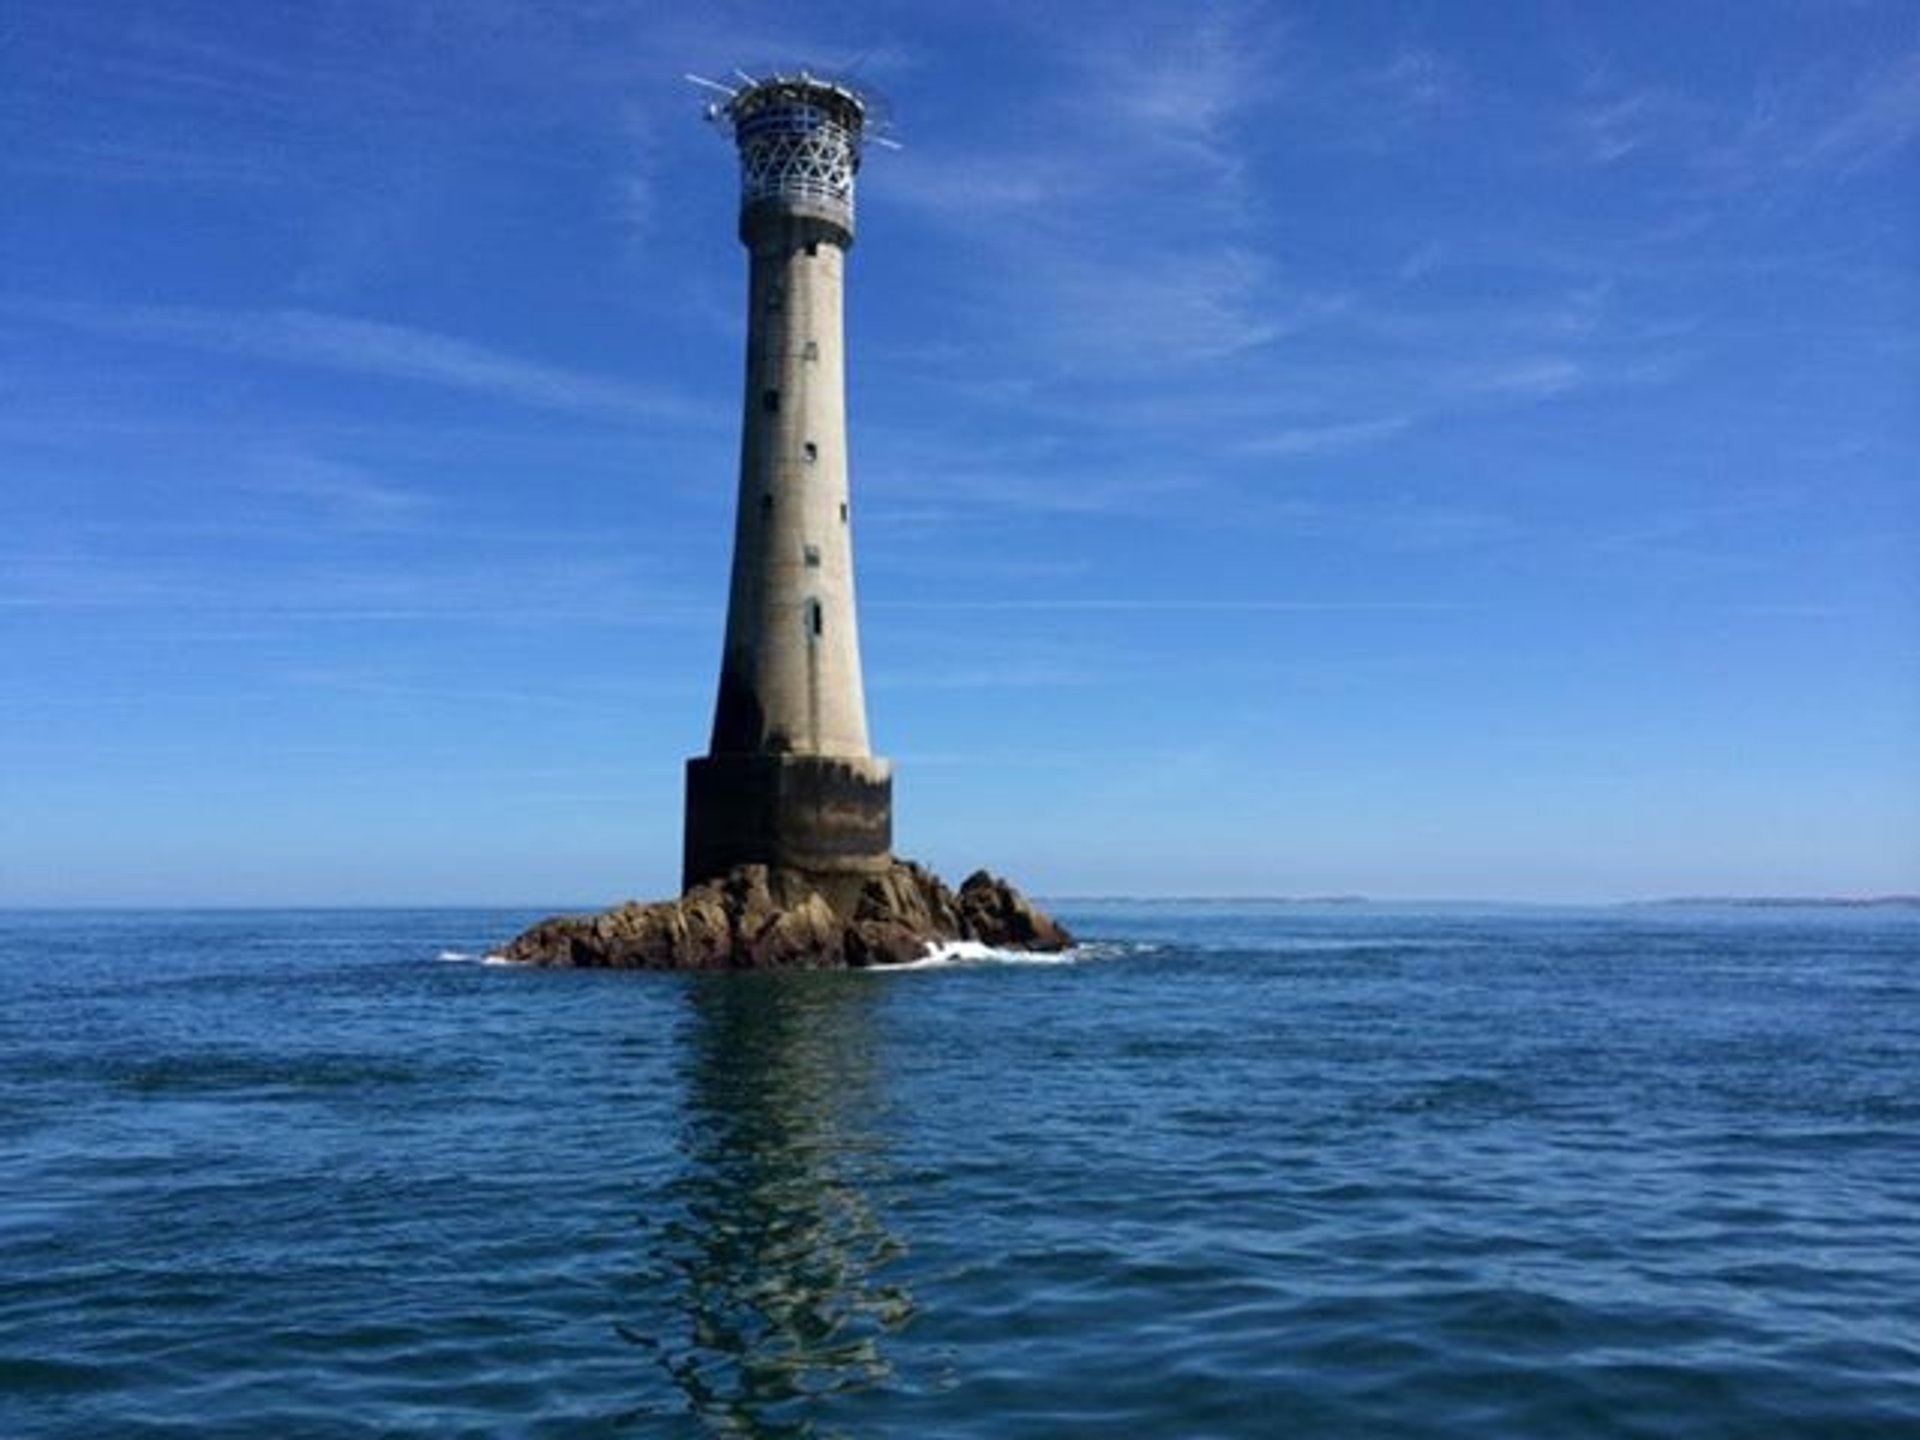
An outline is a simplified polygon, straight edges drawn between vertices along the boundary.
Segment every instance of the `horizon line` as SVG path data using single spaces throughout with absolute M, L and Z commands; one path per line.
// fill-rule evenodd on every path
M 1315 907 L 1498 906 L 1516 908 L 1624 908 L 1714 906 L 1753 908 L 1920 908 L 1920 893 L 1661 895 L 1596 899 L 1553 898 L 1503 898 L 1495 896 L 1423 896 L 1401 897 L 1334 893 L 1295 895 L 1268 893 L 1191 894 L 1129 894 L 1123 893 L 1035 894 L 1034 898 L 1050 905 L 1129 904 L 1188 905 L 1270 904 Z M 425 902 L 226 902 L 145 904 L 134 902 L 72 903 L 0 903 L 0 914 L 141 913 L 304 913 L 455 911 L 543 911 L 554 914 L 607 908 L 606 902 L 587 901 L 576 904 L 441 901 Z

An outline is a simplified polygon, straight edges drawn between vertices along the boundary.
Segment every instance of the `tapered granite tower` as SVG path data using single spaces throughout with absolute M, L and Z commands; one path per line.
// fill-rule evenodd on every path
M 740 238 L 750 254 L 745 401 L 728 617 L 710 751 L 688 762 L 682 894 L 676 901 L 628 902 L 595 915 L 551 917 L 522 933 L 499 952 L 505 959 L 532 964 L 657 969 L 856 968 L 916 961 L 941 944 L 967 942 L 1027 950 L 1064 950 L 1072 936 L 1007 882 L 982 869 L 951 891 L 931 870 L 892 857 L 891 768 L 869 749 L 855 612 L 844 388 L 843 280 L 854 231 L 854 181 L 874 116 L 871 96 L 802 71 L 724 84 L 687 77 L 726 96 L 707 111 L 737 144 L 741 166 Z
M 745 393 L 729 607 L 716 710 L 708 754 L 688 762 L 683 877 L 687 889 L 745 863 L 791 868 L 831 881 L 883 872 L 891 862 L 891 769 L 869 749 L 855 610 L 845 404 L 842 299 L 868 104 L 856 89 L 801 73 L 749 80 L 708 113 L 732 132 L 742 167 L 739 236 L 751 255 Z

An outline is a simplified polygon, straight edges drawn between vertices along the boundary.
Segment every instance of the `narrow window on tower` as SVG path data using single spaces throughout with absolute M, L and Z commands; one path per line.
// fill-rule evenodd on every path
M 773 492 L 763 492 L 762 501 L 762 509 L 764 513 L 770 513 L 774 510 L 775 498 Z
M 823 632 L 823 619 L 821 603 L 817 600 L 811 600 L 807 603 L 806 620 L 807 628 L 810 634 L 815 637 L 821 636 Z
M 763 391 L 762 400 L 763 410 L 768 414 L 778 413 L 780 406 L 780 391 L 776 389 L 768 389 Z
M 810 257 L 818 256 L 818 242 L 808 242 L 805 246 L 805 252 Z
M 844 525 L 848 520 L 848 505 L 846 501 L 842 501 L 839 505 L 839 518 Z
M 806 567 L 811 568 L 819 568 L 821 564 L 821 552 L 817 546 L 809 544 L 804 546 L 803 554 Z
M 818 445 L 814 442 L 808 441 L 803 443 L 803 456 L 806 463 L 811 464 L 816 463 L 818 458 Z
M 804 343 L 802 351 L 802 360 L 807 361 L 817 361 L 819 357 L 818 343 L 813 340 L 809 340 Z

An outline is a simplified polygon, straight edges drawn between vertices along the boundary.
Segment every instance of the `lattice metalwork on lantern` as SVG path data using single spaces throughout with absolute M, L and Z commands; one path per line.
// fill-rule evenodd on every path
M 708 106 L 708 119 L 731 132 L 740 154 L 743 217 L 767 208 L 827 222 L 852 237 L 855 183 L 865 140 L 890 143 L 869 133 L 876 121 L 874 96 L 847 83 L 802 71 L 754 77 L 739 71 L 740 85 L 728 85 L 694 76 L 686 77 L 727 97 Z

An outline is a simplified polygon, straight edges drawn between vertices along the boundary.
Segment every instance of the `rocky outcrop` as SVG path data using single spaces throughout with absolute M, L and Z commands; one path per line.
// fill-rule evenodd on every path
M 554 917 L 534 925 L 498 952 L 506 960 L 546 966 L 689 970 L 828 969 L 900 964 L 924 957 L 931 945 L 973 940 L 998 948 L 1056 952 L 1072 944 L 1071 935 L 1009 883 L 984 871 L 974 872 L 955 893 L 930 871 L 912 862 L 895 861 L 890 868 L 854 885 L 840 884 L 838 904 L 815 878 L 799 871 L 749 864 L 691 889 L 676 901 L 629 902 L 596 915 Z

